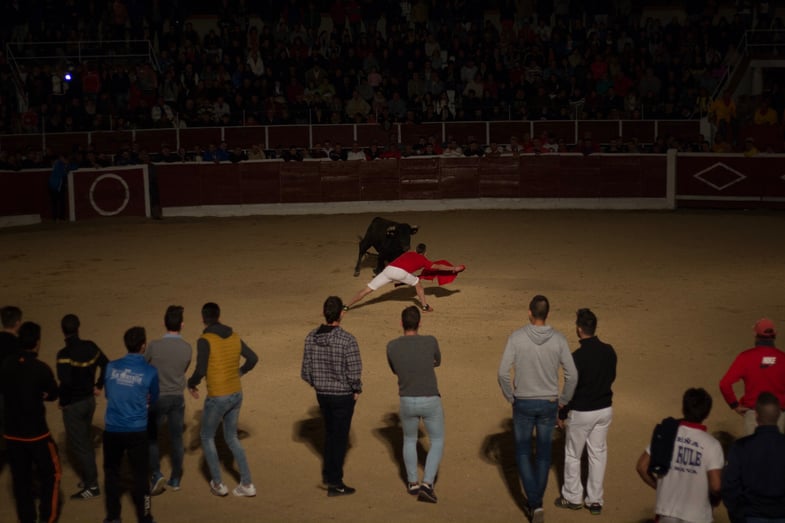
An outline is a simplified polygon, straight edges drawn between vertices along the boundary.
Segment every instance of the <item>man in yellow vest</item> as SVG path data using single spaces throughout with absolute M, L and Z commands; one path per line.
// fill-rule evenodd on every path
M 237 426 L 242 399 L 242 391 L 240 377 L 252 370 L 258 361 L 257 355 L 240 338 L 231 328 L 219 322 L 220 308 L 216 303 L 208 302 L 202 308 L 202 317 L 205 328 L 197 343 L 197 359 L 195 371 L 188 381 L 189 391 L 194 398 L 199 399 L 198 386 L 202 378 L 206 376 L 207 386 L 207 396 L 205 400 L 200 433 L 204 455 L 211 475 L 210 488 L 212 494 L 222 497 L 228 495 L 228 490 L 221 480 L 220 464 L 214 440 L 218 425 L 223 422 L 224 438 L 236 461 L 240 472 L 240 483 L 231 492 L 236 496 L 252 497 L 256 495 L 244 449 L 240 444 L 237 434 Z M 240 367 L 240 357 L 244 358 L 244 363 Z

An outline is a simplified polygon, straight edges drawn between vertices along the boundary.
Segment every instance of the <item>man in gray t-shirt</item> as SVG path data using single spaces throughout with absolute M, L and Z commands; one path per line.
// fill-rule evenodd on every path
M 165 484 L 177 492 L 180 488 L 184 455 L 183 435 L 185 403 L 184 404 L 185 374 L 191 362 L 192 354 L 192 346 L 181 337 L 184 307 L 172 305 L 167 308 L 164 319 L 167 332 L 162 338 L 151 341 L 148 345 L 144 355 L 147 361 L 158 370 L 160 391 L 160 396 L 150 413 L 150 468 L 152 472 L 151 485 L 151 495 L 161 494 L 165 488 Z M 168 484 L 160 470 L 160 456 L 157 436 L 163 426 L 167 422 L 171 449 L 172 470 Z
M 444 416 L 434 368 L 441 364 L 441 355 L 436 337 L 419 335 L 420 311 L 416 306 L 410 306 L 403 310 L 401 317 L 404 332 L 402 336 L 389 342 L 387 346 L 387 354 L 389 365 L 398 378 L 400 402 L 400 414 L 403 431 L 403 455 L 407 476 L 407 490 L 410 494 L 418 496 L 418 501 L 437 503 L 437 498 L 434 491 L 434 483 L 443 452 L 444 440 Z M 427 455 L 422 483 L 419 483 L 417 451 L 418 432 L 420 419 L 423 420 L 430 442 L 430 448 Z

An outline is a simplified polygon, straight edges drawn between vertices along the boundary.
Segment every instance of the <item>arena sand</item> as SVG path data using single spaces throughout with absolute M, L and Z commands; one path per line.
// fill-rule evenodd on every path
M 731 438 L 741 435 L 742 421 L 723 402 L 716 384 L 738 351 L 751 345 L 753 321 L 769 315 L 785 331 L 783 214 L 712 212 L 467 211 L 435 213 L 390 213 L 387 217 L 420 225 L 416 240 L 427 243 L 430 257 L 468 265 L 455 283 L 441 288 L 426 283 L 426 292 L 436 312 L 424 316 L 421 332 L 438 337 L 444 362 L 437 372 L 446 414 L 446 449 L 436 488 L 439 504 L 418 503 L 404 491 L 395 380 L 386 363 L 385 343 L 400 334 L 399 312 L 414 301 L 413 289 L 386 287 L 346 314 L 343 326 L 357 337 L 362 351 L 364 391 L 356 408 L 344 480 L 358 490 L 354 496 L 328 499 L 320 484 L 321 425 L 313 392 L 299 377 L 304 335 L 321 321 L 321 303 L 332 293 L 347 299 L 370 280 L 374 259 L 366 260 L 359 278 L 352 277 L 358 241 L 373 215 L 353 215 L 152 220 L 112 219 L 73 224 L 48 224 L 0 231 L 2 270 L 0 302 L 22 306 L 26 319 L 43 324 L 42 359 L 54 367 L 56 351 L 62 346 L 58 320 L 71 311 L 82 317 L 82 337 L 95 340 L 112 360 L 123 355 L 122 334 L 131 325 L 143 325 L 152 339 L 163 334 L 162 316 L 167 304 L 186 306 L 185 338 L 194 344 L 201 330 L 199 311 L 204 301 L 217 301 L 223 317 L 260 355 L 260 364 L 243 379 L 244 398 L 239 427 L 258 492 L 257 498 L 216 498 L 209 493 L 198 435 L 202 402 L 187 398 L 185 475 L 182 490 L 153 498 L 153 512 L 158 523 L 175 522 L 498 522 L 523 521 L 510 426 L 511 410 L 497 386 L 497 368 L 508 334 L 525 323 L 527 303 L 534 294 L 543 293 L 552 301 L 551 323 L 576 347 L 574 312 L 580 307 L 590 307 L 599 315 L 599 337 L 615 345 L 619 359 L 605 488 L 605 508 L 601 518 L 551 507 L 559 492 L 563 454 L 562 435 L 555 431 L 554 462 L 545 499 L 546 522 L 598 521 L 643 523 L 652 517 L 655 493 L 636 476 L 635 464 L 657 420 L 679 412 L 681 395 L 687 387 L 706 387 L 716 404 L 707 423 L 711 431 Z M 62 492 L 66 498 L 77 490 L 77 478 L 66 458 L 63 424 L 57 406 L 50 405 L 47 417 L 63 458 Z M 61 522 L 96 522 L 104 517 L 104 497 L 89 501 L 64 501 Z M 0 522 L 15 521 L 8 465 L 0 471 Z M 101 465 L 100 433 L 106 401 L 101 399 L 95 418 L 99 470 Z M 122 501 L 125 521 L 135 521 L 129 495 Z M 237 472 L 226 472 L 224 479 L 231 489 L 237 482 Z M 714 511 L 717 522 L 728 522 L 722 506 Z

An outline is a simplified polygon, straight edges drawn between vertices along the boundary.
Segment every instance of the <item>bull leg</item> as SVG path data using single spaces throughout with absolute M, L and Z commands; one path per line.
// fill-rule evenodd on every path
M 387 261 L 383 258 L 382 254 L 377 257 L 377 265 L 375 269 L 374 270 L 374 274 L 377 275 L 382 272 L 387 264 Z
M 370 245 L 366 244 L 364 240 L 359 241 L 359 251 L 357 260 L 356 265 L 354 271 L 354 277 L 358 277 L 360 273 L 360 267 L 363 257 L 366 253 L 370 246 Z

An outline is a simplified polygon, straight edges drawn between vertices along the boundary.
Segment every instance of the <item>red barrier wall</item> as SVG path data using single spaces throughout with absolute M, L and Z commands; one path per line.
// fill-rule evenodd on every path
M 191 163 L 154 165 L 161 206 L 167 208 L 225 205 L 414 200 L 446 200 L 484 198 L 549 199 L 597 199 L 596 207 L 612 207 L 615 199 L 629 199 L 633 208 L 635 199 L 667 199 L 668 193 L 667 157 L 663 155 L 582 155 L 568 154 L 493 158 L 460 158 L 438 157 L 345 162 L 315 161 L 296 162 L 256 161 L 234 164 Z M 674 165 L 676 207 L 751 208 L 785 208 L 785 177 L 779 156 L 758 156 L 685 154 L 676 156 Z M 141 216 L 149 215 L 149 203 L 145 200 L 146 166 L 74 171 L 72 175 L 73 215 L 75 219 L 115 214 Z M 47 184 L 48 171 L 33 170 L 20 172 L 0 172 L 0 216 L 39 215 L 43 218 L 50 218 Z
M 72 221 L 103 216 L 150 216 L 150 207 L 148 187 L 148 166 L 136 166 L 123 168 L 119 167 L 107 169 L 87 169 L 79 170 L 69 173 L 69 214 Z
M 701 155 L 680 155 L 677 160 L 677 189 L 679 207 L 714 207 L 745 208 L 785 208 L 785 169 L 783 169 L 781 157 L 767 156 L 759 156 L 748 158 L 737 155 L 718 155 L 709 157 Z

